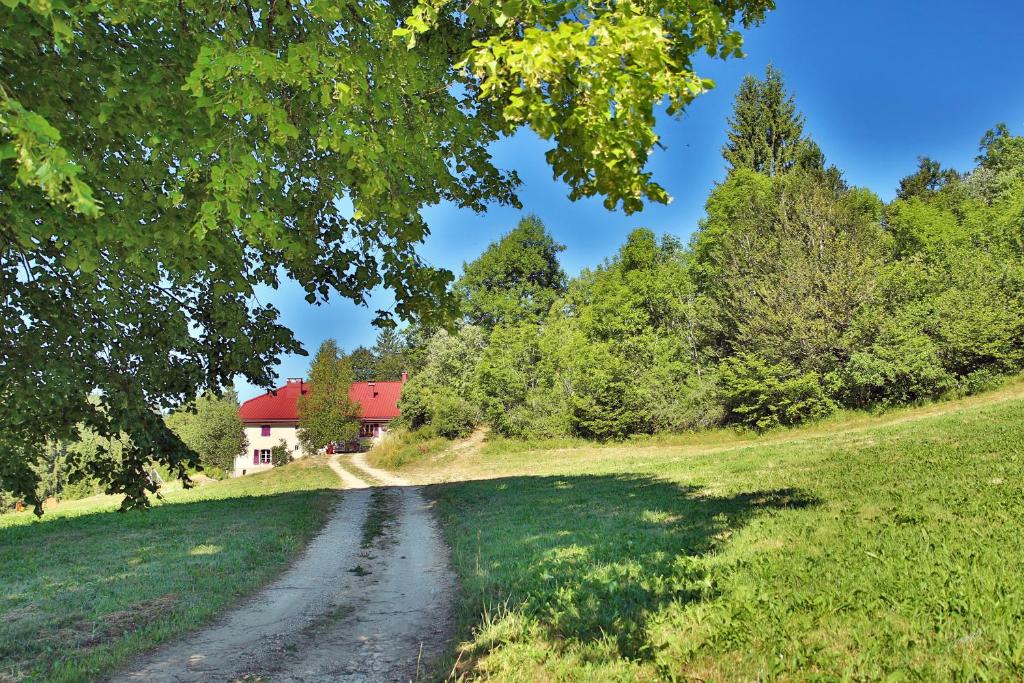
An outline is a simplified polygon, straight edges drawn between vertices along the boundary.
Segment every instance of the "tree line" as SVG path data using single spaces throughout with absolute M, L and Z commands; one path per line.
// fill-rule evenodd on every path
M 508 437 L 579 437 L 615 440 L 629 435 L 736 425 L 762 430 L 823 417 L 840 408 L 865 409 L 905 404 L 982 390 L 1024 367 L 1024 139 L 1000 124 L 983 135 L 975 168 L 960 173 L 926 157 L 900 184 L 896 198 L 887 204 L 868 189 L 850 186 L 803 129 L 804 122 L 778 71 L 770 67 L 764 78 L 746 77 L 738 92 L 723 155 L 729 171 L 706 200 L 706 215 L 688 244 L 638 228 L 606 263 L 567 279 L 557 259 L 562 249 L 536 217 L 528 217 L 468 265 L 453 288 L 460 301 L 460 323 L 453 331 L 412 328 L 413 375 L 402 396 L 403 419 L 410 428 L 456 437 L 483 423 Z

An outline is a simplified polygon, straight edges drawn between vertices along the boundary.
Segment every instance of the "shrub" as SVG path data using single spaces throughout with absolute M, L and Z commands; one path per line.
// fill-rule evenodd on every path
M 282 438 L 277 444 L 271 448 L 271 462 L 274 467 L 285 465 L 292 461 L 292 455 L 285 441 Z
M 391 429 L 369 452 L 367 456 L 370 464 L 377 468 L 394 469 L 439 452 L 449 445 L 450 441 L 436 435 L 429 426 L 420 430 L 412 431 L 402 428 Z
M 874 343 L 864 351 L 854 352 L 838 375 L 844 402 L 857 407 L 867 407 L 873 404 L 887 405 L 912 402 L 938 396 L 950 388 L 952 379 L 943 367 L 938 355 L 936 345 L 927 336 L 907 330 L 889 329 L 882 332 Z
M 471 433 L 477 422 L 477 416 L 475 408 L 467 401 L 451 392 L 442 390 L 435 393 L 433 403 L 430 410 L 430 426 L 437 435 L 451 439 L 465 436 Z
M 835 404 L 828 396 L 817 373 L 800 371 L 788 362 L 771 363 L 756 355 L 745 353 L 724 361 L 719 368 L 720 393 L 727 420 L 759 430 L 765 430 L 780 426 L 789 426 L 826 416 L 835 410 Z

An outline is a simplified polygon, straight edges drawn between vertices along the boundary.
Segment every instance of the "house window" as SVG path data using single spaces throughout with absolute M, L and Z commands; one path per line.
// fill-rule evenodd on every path
M 377 425 L 368 423 L 364 423 L 360 425 L 360 437 L 367 438 L 372 437 L 376 435 L 376 431 Z
M 261 428 L 261 436 L 266 437 L 270 436 L 271 434 L 271 427 L 268 425 L 262 425 Z
M 271 449 L 261 449 L 260 452 L 260 464 L 271 464 Z
M 299 444 L 295 444 L 293 450 L 297 452 L 298 451 L 299 451 L 300 446 Z

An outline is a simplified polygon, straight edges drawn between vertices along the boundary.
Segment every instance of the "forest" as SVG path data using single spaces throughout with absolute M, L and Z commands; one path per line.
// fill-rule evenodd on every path
M 869 189 L 849 185 L 804 129 L 804 120 L 779 71 L 770 67 L 763 78 L 747 77 L 737 93 L 723 155 L 728 171 L 706 200 L 706 215 L 688 243 L 640 227 L 601 265 L 568 279 L 557 258 L 563 249 L 538 218 L 529 215 L 470 264 L 453 286 L 459 302 L 458 323 L 451 329 L 415 325 L 405 332 L 410 379 L 400 402 L 406 426 L 423 434 L 457 438 L 484 424 L 500 435 L 515 438 L 577 437 L 602 440 L 730 425 L 761 431 L 821 418 L 841 409 L 877 409 L 973 393 L 993 386 L 1024 363 L 1024 140 L 1000 123 L 982 135 L 975 167 L 961 172 L 922 156 L 887 204 Z

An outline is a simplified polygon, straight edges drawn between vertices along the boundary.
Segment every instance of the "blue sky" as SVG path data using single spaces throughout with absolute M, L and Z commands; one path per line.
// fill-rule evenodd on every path
M 971 166 L 983 131 L 1002 120 L 1017 134 L 1024 132 L 1024 5 L 1020 0 L 993 0 L 983 3 L 943 0 L 863 0 L 859 2 L 779 0 L 779 9 L 746 35 L 746 59 L 724 61 L 700 59 L 697 70 L 718 83 L 715 90 L 698 98 L 680 118 L 661 116 L 657 129 L 666 148 L 656 152 L 649 167 L 674 198 L 669 206 L 654 205 L 633 216 L 605 210 L 600 199 L 569 202 L 565 185 L 553 180 L 543 155 L 549 145 L 526 131 L 493 146 L 498 166 L 516 169 L 524 181 L 519 193 L 525 211 L 539 215 L 555 238 L 567 246 L 561 261 L 569 275 L 598 264 L 618 248 L 629 231 L 639 226 L 688 239 L 703 214 L 703 200 L 725 171 L 720 152 L 735 90 L 746 73 L 762 74 L 769 61 L 780 69 L 806 118 L 806 128 L 851 184 L 870 188 L 888 201 L 900 178 L 912 172 L 921 153 L 960 170 Z M 335 338 L 345 350 L 372 344 L 377 332 L 370 324 L 376 309 L 391 306 L 388 292 L 376 292 L 366 309 L 339 298 L 321 306 L 307 305 L 299 288 L 290 283 L 275 291 L 261 292 L 259 300 L 276 304 L 284 322 L 311 354 L 325 338 Z M 485 216 L 441 204 L 425 211 L 432 232 L 420 252 L 432 264 L 455 272 L 515 224 L 523 212 L 495 205 Z M 305 376 L 310 358 L 288 355 L 277 368 L 280 378 Z M 243 400 L 261 392 L 240 378 L 236 385 Z

